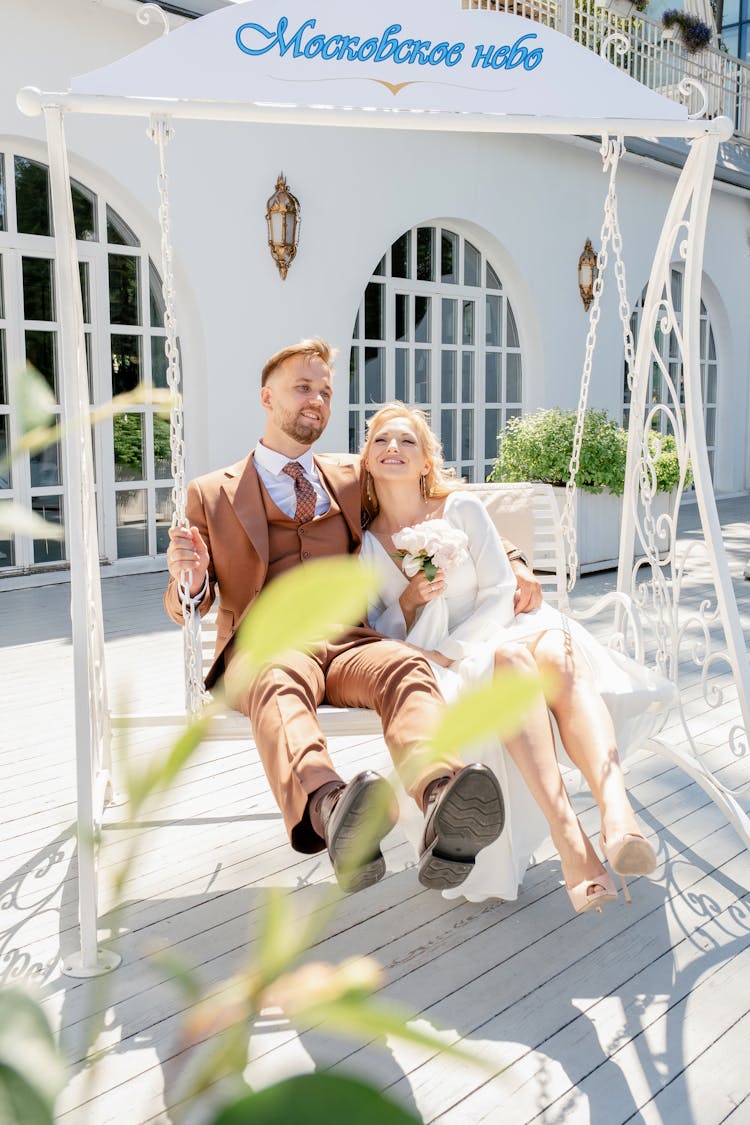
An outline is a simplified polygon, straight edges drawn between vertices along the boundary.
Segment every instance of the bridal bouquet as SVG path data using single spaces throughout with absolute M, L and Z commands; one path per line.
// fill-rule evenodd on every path
M 444 519 L 427 520 L 413 527 L 406 527 L 392 536 L 392 540 L 406 576 L 410 578 L 422 570 L 429 581 L 433 581 L 438 570 L 446 570 L 459 563 L 468 557 L 468 540 L 465 532 L 455 528 Z

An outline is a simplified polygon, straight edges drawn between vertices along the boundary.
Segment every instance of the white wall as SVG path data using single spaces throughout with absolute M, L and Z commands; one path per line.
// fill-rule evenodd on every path
M 178 274 L 179 322 L 185 361 L 186 426 L 190 476 L 243 455 L 259 436 L 258 371 L 269 352 L 304 335 L 322 334 L 341 349 L 341 384 L 345 383 L 349 339 L 357 307 L 372 269 L 394 238 L 414 224 L 438 220 L 459 221 L 497 267 L 518 317 L 525 360 L 525 406 L 575 406 L 588 324 L 577 289 L 577 260 L 587 236 L 598 249 L 606 182 L 596 145 L 591 142 L 508 136 L 422 134 L 340 129 L 179 122 L 168 153 Z M 0 70 L 0 144 L 18 143 L 32 155 L 42 156 L 43 123 L 23 117 L 14 106 L 16 89 L 28 84 L 48 89 L 66 88 L 71 76 L 107 62 L 156 36 L 158 28 L 142 29 L 132 17 L 78 0 L 4 0 L 2 41 L 18 44 Z M 720 349 L 720 439 L 716 484 L 725 491 L 750 485 L 747 451 L 750 278 L 748 199 L 716 189 L 713 197 L 705 262 L 705 295 Z M 155 149 L 146 138 L 144 119 L 71 118 L 66 124 L 73 174 L 96 190 L 104 192 L 159 262 Z M 649 275 L 650 258 L 676 177 L 675 170 L 627 157 L 620 170 L 619 191 L 630 301 L 635 302 Z M 285 282 L 281 282 L 266 245 L 265 205 L 281 169 L 302 205 L 301 248 Z M 622 348 L 614 275 L 608 276 L 590 403 L 619 414 L 622 377 Z M 346 447 L 346 394 L 340 392 L 325 445 Z

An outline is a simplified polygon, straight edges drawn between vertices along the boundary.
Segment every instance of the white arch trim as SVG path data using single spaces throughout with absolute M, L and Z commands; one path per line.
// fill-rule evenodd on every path
M 688 421 L 683 454 L 691 459 L 727 646 L 727 658 L 738 686 L 744 726 L 736 740 L 748 742 L 750 673 L 709 476 L 700 416 L 700 385 L 697 341 L 702 263 L 708 203 L 719 142 L 733 134 L 729 119 L 690 120 L 685 108 L 650 91 L 561 34 L 510 14 L 459 9 L 457 0 L 411 0 L 407 18 L 396 0 L 321 0 L 314 10 L 301 0 L 251 0 L 200 19 L 102 69 L 76 79 L 67 93 L 46 93 L 27 87 L 18 94 L 19 109 L 30 115 L 44 114 L 47 131 L 60 296 L 62 406 L 65 417 L 83 416 L 88 408 L 82 319 L 64 120 L 65 113 L 146 116 L 157 122 L 175 117 L 356 127 L 576 135 L 676 136 L 694 140 L 659 241 L 644 309 L 644 325 L 654 324 L 674 250 L 686 262 L 684 356 Z M 103 701 L 104 654 L 90 439 L 82 426 L 65 440 L 66 489 L 69 518 L 79 813 L 79 910 L 82 949 L 65 970 L 87 976 L 108 970 L 117 956 L 98 948 L 94 826 L 100 816 L 101 794 L 109 789 L 109 719 Z M 631 425 L 619 585 L 625 593 L 633 588 L 630 562 L 634 537 L 645 538 L 636 514 L 644 441 Z M 683 765 L 704 784 L 746 841 L 750 843 L 750 822 L 738 815 L 735 801 L 706 771 L 694 747 Z M 641 332 L 635 366 L 632 415 L 642 416 L 649 361 L 648 330 Z M 646 541 L 647 556 L 658 579 L 660 600 L 669 596 L 669 571 L 675 567 Z M 672 600 L 671 619 L 662 625 L 677 637 L 677 606 Z

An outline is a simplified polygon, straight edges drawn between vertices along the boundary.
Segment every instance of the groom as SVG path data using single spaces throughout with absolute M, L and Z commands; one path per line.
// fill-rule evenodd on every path
M 426 817 L 419 863 L 419 880 L 426 886 L 440 889 L 461 884 L 471 871 L 476 854 L 500 835 L 504 822 L 503 798 L 494 774 L 482 765 L 464 765 L 454 757 L 419 765 L 420 755 L 440 715 L 442 700 L 428 660 L 416 650 L 359 625 L 312 652 L 287 655 L 241 688 L 232 704 L 251 719 L 258 752 L 295 851 L 311 854 L 327 848 L 339 882 L 348 890 L 359 890 L 378 881 L 386 873 L 380 843 L 396 821 L 395 803 L 385 780 L 367 770 L 346 784 L 334 768 L 316 715 L 319 703 L 376 709 L 382 721 L 384 737 L 395 767 Z M 170 578 L 165 597 L 166 610 L 177 623 L 184 622 L 178 584 L 181 572 L 191 572 L 190 593 L 204 616 L 221 588 L 215 658 L 205 683 L 212 687 L 231 664 L 238 627 L 264 585 L 286 571 L 310 559 L 357 553 L 361 543 L 359 460 L 356 456 L 313 455 L 312 448 L 329 421 L 333 388 L 332 353 L 326 342 L 313 338 L 285 348 L 270 357 L 262 370 L 261 402 L 267 416 L 263 438 L 244 460 L 190 482 L 186 514 L 192 527 L 171 530 L 167 559 Z

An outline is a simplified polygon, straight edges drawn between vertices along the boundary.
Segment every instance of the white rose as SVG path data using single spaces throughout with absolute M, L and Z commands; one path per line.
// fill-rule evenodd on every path
M 411 579 L 420 571 L 424 557 L 411 554 L 407 554 L 402 560 L 402 568 L 405 575 Z
M 416 554 L 421 548 L 421 537 L 417 528 L 410 527 L 406 527 L 392 536 L 392 540 L 395 547 L 399 550 L 403 550 L 410 554 Z

